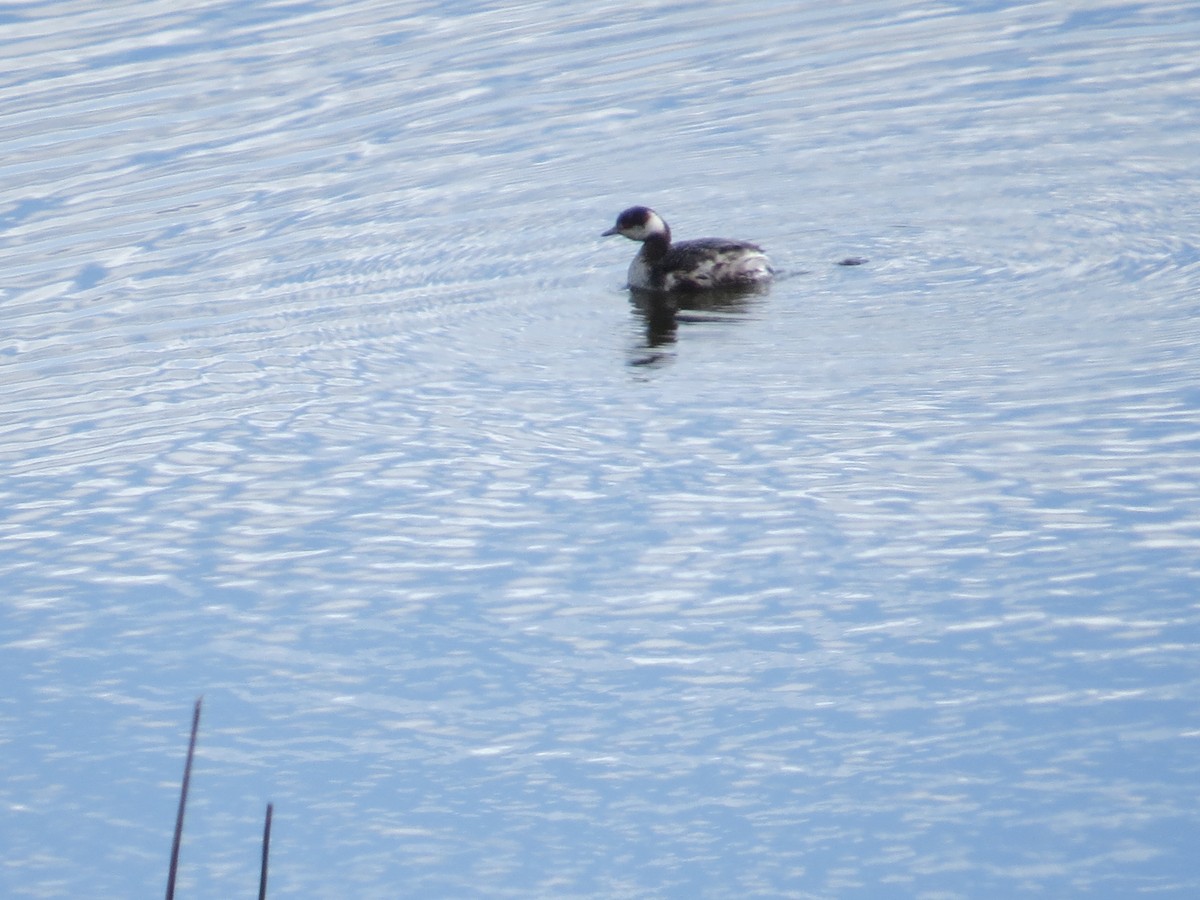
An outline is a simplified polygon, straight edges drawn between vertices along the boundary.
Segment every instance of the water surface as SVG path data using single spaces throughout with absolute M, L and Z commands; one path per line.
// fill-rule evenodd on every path
M 276 803 L 271 896 L 835 896 L 1194 895 L 1197 866 L 1200 404 L 1197 380 L 1200 16 L 1192 4 L 663 4 L 297 3 L 259 7 L 213 3 L 23 4 L 5 14 L 0 200 L 2 296 L 0 459 L 3 700 L 0 710 L 0 892 L 9 897 L 148 896 L 162 890 L 192 699 L 206 697 L 180 873 L 180 896 L 229 896 L 254 890 L 263 807 Z M 656 206 L 680 237 L 720 234 L 764 243 L 784 274 L 768 293 L 683 313 L 673 327 L 653 330 L 621 285 L 634 245 L 597 236 L 632 202 Z

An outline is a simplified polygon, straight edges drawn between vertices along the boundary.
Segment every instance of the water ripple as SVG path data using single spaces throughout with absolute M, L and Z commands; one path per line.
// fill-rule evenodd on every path
M 953 894 L 1188 892 L 1198 884 L 1192 859 L 1197 615 L 1196 177 L 1198 20 L 1194 4 L 812 7 L 701 4 L 243 4 L 29 4 L 6 11 L 0 174 L 3 282 L 0 570 L 8 699 L 0 709 L 5 896 L 135 895 L 160 885 L 188 703 L 208 696 L 184 887 L 233 894 L 251 882 L 262 800 L 278 802 L 280 833 L 272 890 L 299 896 L 530 895 L 878 894 L 877 884 Z M 659 205 L 681 237 L 720 232 L 762 240 L 786 274 L 771 291 L 729 308 L 692 310 L 658 333 L 619 288 L 632 248 L 596 237 L 632 201 Z

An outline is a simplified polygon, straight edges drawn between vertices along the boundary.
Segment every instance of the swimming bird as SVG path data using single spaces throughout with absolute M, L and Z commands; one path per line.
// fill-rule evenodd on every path
M 749 242 L 719 238 L 705 238 L 672 243 L 670 227 L 654 210 L 643 206 L 635 206 L 622 211 L 613 227 L 604 232 L 602 236 L 618 234 L 643 244 L 628 269 L 628 286 L 635 289 L 659 292 L 688 292 L 716 288 L 746 288 L 770 282 L 773 273 L 769 261 L 761 247 Z

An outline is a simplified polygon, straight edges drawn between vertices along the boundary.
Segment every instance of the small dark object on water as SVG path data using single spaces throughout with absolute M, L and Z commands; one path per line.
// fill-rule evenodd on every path
M 868 262 L 868 258 L 862 257 L 848 257 L 839 261 L 836 265 L 843 266 L 857 266 L 862 265 Z

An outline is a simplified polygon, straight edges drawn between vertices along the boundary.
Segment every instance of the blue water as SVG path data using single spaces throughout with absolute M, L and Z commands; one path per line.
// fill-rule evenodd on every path
M 1195 896 L 1200 889 L 1200 325 L 1200 9 L 1193 4 L 591 4 L 213 3 L 20 4 L 3 13 L 0 89 L 0 677 L 0 896 L 148 897 L 162 894 L 193 699 L 205 697 L 177 896 L 253 895 L 264 806 L 275 803 L 270 897 L 832 897 Z M 716 234 L 762 242 L 783 274 L 769 292 L 650 321 L 621 287 L 634 244 L 598 234 L 631 203 L 653 204 L 682 238 Z

